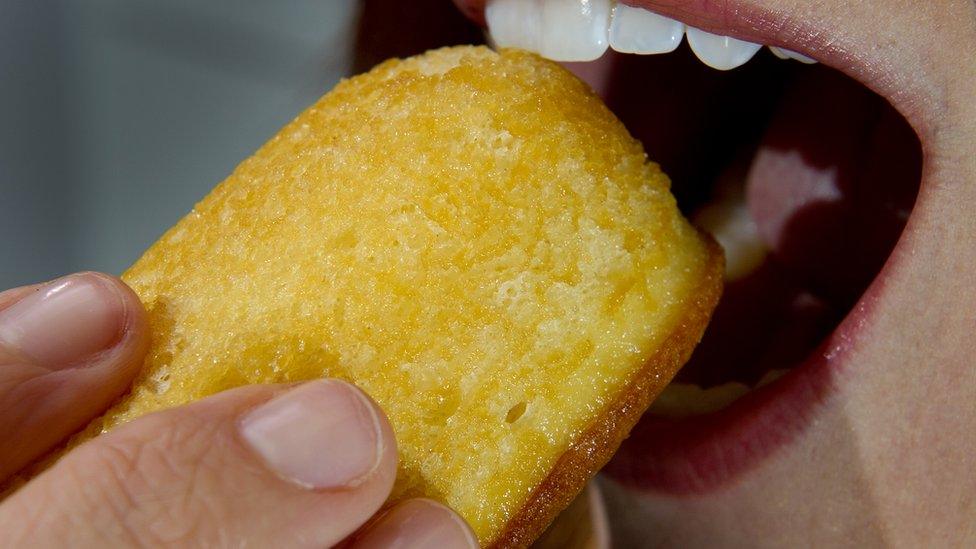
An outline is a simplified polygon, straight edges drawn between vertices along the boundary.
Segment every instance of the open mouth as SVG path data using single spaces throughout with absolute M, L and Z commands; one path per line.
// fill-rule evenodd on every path
M 523 47 L 560 61 L 588 62 L 570 67 L 590 82 L 673 181 L 673 191 L 685 213 L 720 242 L 727 253 L 726 289 L 706 335 L 688 364 L 640 422 L 606 471 L 620 482 L 645 489 L 673 493 L 701 493 L 721 487 L 792 440 L 815 418 L 818 405 L 831 397 L 860 331 L 871 322 L 873 298 L 884 284 L 887 263 L 906 224 L 918 193 L 922 167 L 921 144 L 907 121 L 874 88 L 886 95 L 883 74 L 819 28 L 815 18 L 807 22 L 740 2 L 634 0 L 629 6 L 606 0 L 495 0 L 487 2 L 459 2 L 473 18 L 484 21 L 498 45 Z

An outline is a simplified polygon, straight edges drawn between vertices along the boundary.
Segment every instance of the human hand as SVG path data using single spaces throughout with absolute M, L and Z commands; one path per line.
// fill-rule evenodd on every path
M 8 546 L 156 546 L 160 545 L 257 546 L 438 547 L 477 547 L 474 537 L 462 519 L 442 505 L 422 498 L 403 502 L 381 516 L 375 516 L 387 498 L 395 480 L 397 465 L 396 441 L 386 417 L 371 399 L 349 383 L 328 379 L 293 385 L 250 386 L 231 390 L 188 405 L 139 418 L 68 452 L 60 461 L 0 503 L 0 541 Z M 84 272 L 44 284 L 13 289 L 0 294 L 0 483 L 88 423 L 124 392 L 139 369 L 149 344 L 145 312 L 137 296 L 117 278 Z

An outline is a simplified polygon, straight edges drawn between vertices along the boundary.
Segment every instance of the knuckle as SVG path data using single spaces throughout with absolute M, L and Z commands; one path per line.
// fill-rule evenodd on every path
M 208 543 L 206 524 L 220 524 L 220 519 L 227 513 L 225 500 L 217 496 L 220 492 L 220 457 L 213 443 L 215 429 L 189 414 L 171 413 L 147 420 L 138 431 L 131 429 L 127 435 L 96 440 L 80 465 L 86 471 L 98 471 L 94 474 L 81 475 L 80 482 L 95 483 L 95 490 L 87 490 L 90 504 L 96 506 L 126 543 L 136 546 L 152 546 Z

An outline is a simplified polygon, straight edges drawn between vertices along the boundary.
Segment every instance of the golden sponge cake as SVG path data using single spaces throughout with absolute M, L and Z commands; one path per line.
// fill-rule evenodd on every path
M 720 292 L 722 254 L 679 214 L 666 177 L 595 95 L 561 67 L 528 53 L 462 46 L 384 63 L 368 73 L 343 82 L 279 132 L 158 241 L 122 276 L 146 303 L 152 328 L 152 350 L 130 394 L 81 436 L 91 436 L 139 416 L 244 384 L 288 382 L 334 375 L 358 384 L 384 408 L 395 430 L 402 460 L 391 502 L 419 494 L 445 502 L 465 517 L 484 546 L 524 546 L 531 542 L 607 460 L 640 415 L 685 360 L 700 337 Z

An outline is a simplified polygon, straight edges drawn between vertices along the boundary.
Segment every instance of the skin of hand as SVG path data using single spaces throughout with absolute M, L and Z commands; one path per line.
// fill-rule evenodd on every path
M 907 119 L 919 137 L 924 157 L 921 191 L 901 241 L 876 282 L 857 306 L 871 309 L 870 321 L 862 327 L 829 398 L 819 403 L 806 427 L 790 442 L 720 489 L 680 496 L 627 487 L 608 480 L 604 485 L 617 542 L 630 547 L 974 546 L 976 537 L 976 277 L 976 4 L 970 0 L 731 0 L 716 3 L 703 0 L 626 0 L 630 3 L 719 34 L 748 35 L 750 22 L 741 20 L 740 13 L 769 13 L 812 52 L 829 51 L 839 55 L 834 67 L 849 73 L 888 100 Z M 480 22 L 484 1 L 456 0 L 463 13 Z
M 346 382 L 328 379 L 287 386 L 251 386 L 228 391 L 194 403 L 140 418 L 75 448 L 49 469 L 0 501 L 0 545 L 15 547 L 217 546 L 358 547 L 477 547 L 473 534 L 461 518 L 444 506 L 426 499 L 407 500 L 377 516 L 395 480 L 397 464 L 396 440 L 384 414 L 367 395 Z M 80 273 L 51 282 L 0 292 L 0 483 L 82 427 L 125 391 L 141 364 L 149 343 L 145 312 L 136 295 L 117 278 L 95 273 Z

